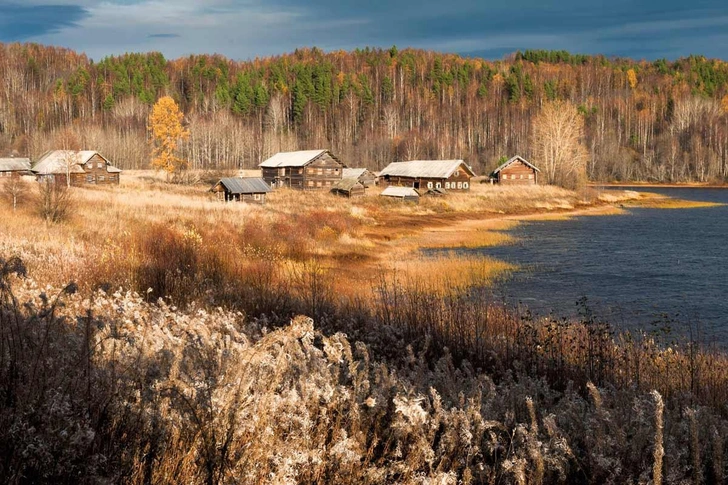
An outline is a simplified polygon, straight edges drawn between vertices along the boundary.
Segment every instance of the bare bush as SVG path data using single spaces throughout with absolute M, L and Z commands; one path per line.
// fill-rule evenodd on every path
M 15 211 L 19 207 L 25 204 L 28 198 L 29 189 L 26 182 L 18 177 L 12 177 L 3 183 L 2 190 L 2 196 L 12 208 Z
M 56 223 L 64 221 L 71 215 L 73 208 L 73 199 L 71 190 L 67 185 L 51 181 L 41 181 L 38 185 L 38 190 L 36 196 L 36 207 L 38 215 L 43 219 L 52 223 Z

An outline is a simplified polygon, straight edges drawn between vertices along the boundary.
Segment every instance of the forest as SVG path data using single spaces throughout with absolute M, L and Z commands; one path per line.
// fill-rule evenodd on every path
M 516 154 L 533 157 L 533 122 L 547 102 L 559 100 L 575 105 L 584 119 L 588 178 L 595 181 L 724 182 L 728 179 L 728 62 L 697 56 L 652 62 L 536 50 L 519 51 L 498 62 L 412 49 L 378 48 L 325 52 L 317 48 L 303 48 L 289 54 L 237 63 L 219 55 L 196 55 L 169 61 L 161 53 L 130 53 L 94 61 L 69 49 L 31 44 L 0 44 L 0 154 L 37 158 L 48 149 L 80 147 L 99 150 L 125 170 L 149 167 L 148 116 L 156 99 L 170 94 L 182 108 L 191 135 L 181 149 L 191 168 L 216 170 L 254 167 L 276 151 L 328 147 L 349 165 L 380 169 L 391 162 L 410 159 L 463 158 L 480 174 L 487 174 L 503 158 Z

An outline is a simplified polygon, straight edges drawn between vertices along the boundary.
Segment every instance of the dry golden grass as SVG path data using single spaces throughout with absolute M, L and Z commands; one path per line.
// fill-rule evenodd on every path
M 594 198 L 547 187 L 476 187 L 472 193 L 424 200 L 418 207 L 372 196 L 357 200 L 340 199 L 324 193 L 274 192 L 266 206 L 219 203 L 201 186 L 179 186 L 164 184 L 162 175 L 125 174 L 121 187 L 73 188 L 76 208 L 71 220 L 58 224 L 44 224 L 29 205 L 0 219 L 0 259 L 20 255 L 34 279 L 21 283 L 7 264 L 0 264 L 0 296 L 7 297 L 12 277 L 18 302 L 0 297 L 0 334 L 8 349 L 0 386 L 9 389 L 1 441 L 13 455 L 0 470 L 18 481 L 60 482 L 94 481 L 214 483 L 400 483 L 511 482 L 509 473 L 527 483 L 638 482 L 650 460 L 653 410 L 643 395 L 655 388 L 665 396 L 666 473 L 678 481 L 690 475 L 683 409 L 701 405 L 696 425 L 718 437 L 702 443 L 703 468 L 724 462 L 722 447 L 728 425 L 722 412 L 728 391 L 728 365 L 724 354 L 696 351 L 692 343 L 666 348 L 645 335 L 614 335 L 605 323 L 523 319 L 474 293 L 514 267 L 488 258 L 465 256 L 459 251 L 424 252 L 420 248 L 465 248 L 509 242 L 505 231 L 522 220 L 613 212 Z M 324 331 L 318 332 L 308 318 L 297 319 L 286 330 L 270 330 L 300 312 L 314 317 Z M 71 279 L 81 284 L 81 292 L 53 297 Z M 579 394 L 591 381 L 592 406 Z M 605 445 L 604 431 L 614 432 L 615 444 Z M 341 332 L 360 340 L 353 346 Z
M 487 257 L 461 256 L 454 252 L 449 252 L 430 257 L 423 256 L 406 259 L 393 263 L 392 268 L 394 273 L 400 276 L 408 286 L 414 286 L 436 294 L 455 291 L 461 291 L 474 286 L 489 286 L 495 278 L 507 272 L 516 269 L 513 265 Z
M 301 261 L 316 258 L 327 270 L 337 275 L 336 286 L 349 295 L 360 293 L 358 287 L 367 290 L 380 269 L 395 260 L 421 277 L 431 272 L 414 269 L 418 267 L 443 267 L 443 260 L 430 263 L 423 261 L 419 248 L 473 248 L 511 243 L 511 237 L 503 232 L 517 223 L 517 218 L 538 218 L 561 217 L 573 207 L 583 207 L 596 201 L 588 196 L 549 186 L 496 186 L 474 183 L 469 194 L 451 193 L 441 198 L 423 197 L 419 204 L 410 204 L 377 196 L 383 187 L 368 188 L 366 196 L 358 199 L 340 198 L 326 192 L 304 192 L 282 188 L 269 194 L 265 206 L 219 202 L 208 190 L 211 184 L 201 183 L 194 185 L 168 184 L 164 173 L 142 171 L 124 171 L 119 187 L 72 188 L 75 207 L 73 218 L 62 224 L 49 225 L 39 221 L 30 204 L 0 222 L 0 248 L 7 254 L 20 254 L 40 280 L 58 284 L 71 280 L 103 279 L 105 274 L 126 274 L 120 284 L 134 284 L 137 280 L 133 270 L 144 236 L 153 225 L 164 227 L 178 235 L 191 231 L 199 235 L 200 245 L 213 257 L 237 266 L 246 261 L 253 263 L 264 253 L 275 259 Z M 507 266 L 491 261 L 480 261 L 482 265 L 491 265 L 488 275 L 507 270 Z M 205 180 L 228 174 L 192 173 L 188 179 Z M 473 265 L 472 261 L 459 262 L 452 254 L 452 266 Z M 243 174 L 254 177 L 258 172 Z
M 650 197 L 639 200 L 626 203 L 625 206 L 630 207 L 636 207 L 662 209 L 686 209 L 707 208 L 724 206 L 726 204 L 704 201 L 696 201 L 680 199 L 675 199 L 663 197 Z

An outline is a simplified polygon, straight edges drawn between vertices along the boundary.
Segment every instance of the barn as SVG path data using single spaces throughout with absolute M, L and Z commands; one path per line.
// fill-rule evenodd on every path
M 309 150 L 305 151 L 281 152 L 266 160 L 259 165 L 262 171 L 263 180 L 273 188 L 286 187 L 302 190 L 330 190 L 334 184 L 342 180 L 345 165 L 328 150 Z
M 392 198 L 399 199 L 403 201 L 419 203 L 420 195 L 416 189 L 409 187 L 390 186 L 384 189 L 380 195 L 380 196 Z
M 331 191 L 333 194 L 349 198 L 356 197 L 362 197 L 365 193 L 365 187 L 356 177 L 348 177 L 350 178 L 345 178 L 333 185 Z
M 444 189 L 450 191 L 468 191 L 470 187 L 470 179 L 475 175 L 471 168 L 462 160 L 426 160 L 420 161 L 393 162 L 379 173 L 379 182 L 388 185 L 411 187 L 415 189 Z
M 12 177 L 16 178 L 30 173 L 31 163 L 30 159 L 26 158 L 0 158 L 0 180 Z
M 538 175 L 541 170 L 520 156 L 514 156 L 494 170 L 490 176 L 491 180 L 496 183 L 511 185 L 534 185 L 538 183 Z
M 266 198 L 266 194 L 272 190 L 262 178 L 252 177 L 241 178 L 240 176 L 235 178 L 224 178 L 217 182 L 210 190 L 217 195 L 218 200 L 229 201 L 241 201 L 250 203 L 265 204 Z
M 365 168 L 343 168 L 343 178 L 355 178 L 365 187 L 370 187 L 377 184 L 377 176 L 372 172 Z
M 89 185 L 118 185 L 120 177 L 121 170 L 112 165 L 107 159 L 97 152 L 88 150 L 81 151 L 63 150 L 56 150 L 45 153 L 36 163 L 31 170 L 38 180 L 48 180 L 65 184 L 68 176 L 70 175 L 70 185 L 74 186 Z

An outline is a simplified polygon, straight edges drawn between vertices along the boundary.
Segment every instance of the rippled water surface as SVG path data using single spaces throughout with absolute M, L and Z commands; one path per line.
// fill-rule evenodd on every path
M 539 314 L 555 313 L 560 316 L 575 316 L 577 309 L 575 302 L 584 295 L 597 315 L 625 328 L 654 328 L 650 323 L 665 314 L 669 320 L 677 322 L 675 328 L 689 324 L 701 328 L 704 338 L 728 345 L 728 206 L 694 209 L 669 209 L 628 208 L 628 215 L 580 217 L 565 221 L 526 222 L 509 232 L 519 240 L 515 245 L 473 250 L 519 265 L 521 269 L 499 284 L 496 293 L 511 303 L 521 302 Z M 728 203 L 728 189 L 684 189 L 648 189 L 681 199 Z

